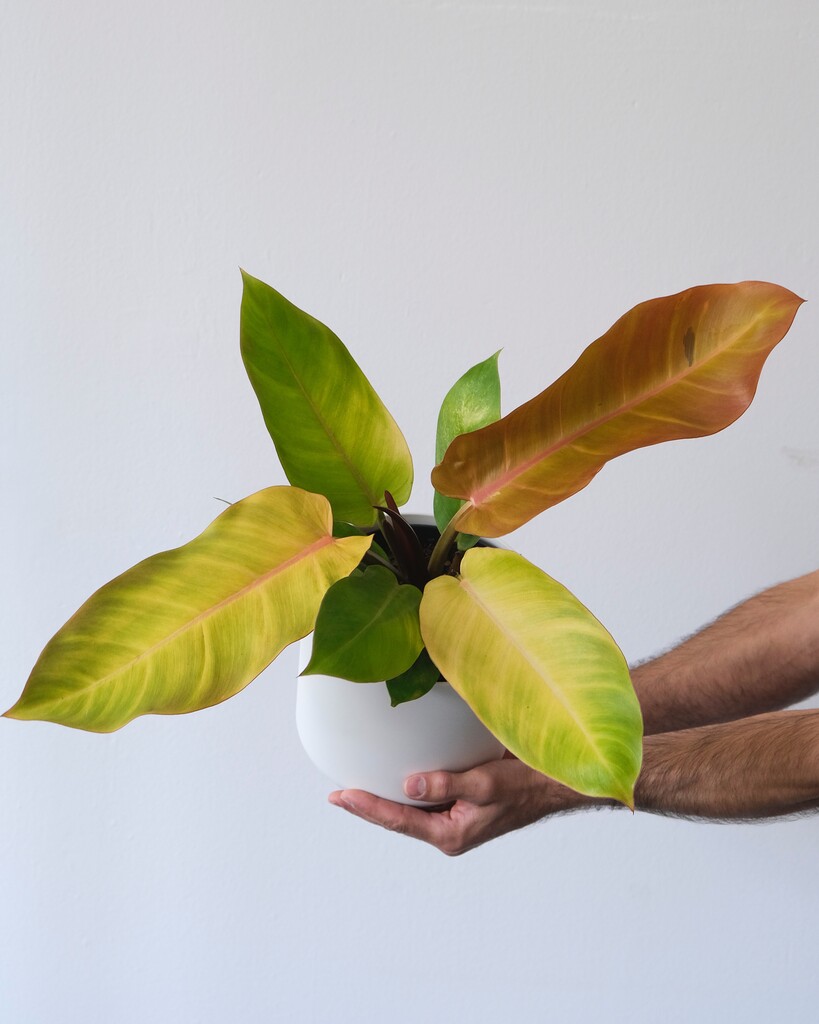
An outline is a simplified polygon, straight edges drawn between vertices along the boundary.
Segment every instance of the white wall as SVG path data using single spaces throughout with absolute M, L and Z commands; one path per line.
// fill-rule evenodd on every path
M 0 338 L 3 589 L 0 593 L 0 702 L 14 702 L 42 645 L 92 589 L 143 556 L 193 537 L 230 500 L 283 479 L 237 355 L 240 264 L 331 324 L 347 342 L 406 432 L 418 464 L 412 511 L 428 509 L 435 415 L 440 398 L 462 370 L 501 347 L 506 410 L 533 395 L 634 302 L 702 282 L 762 277 L 819 300 L 819 16 L 812 2 L 458 0 L 320 2 L 144 0 L 140 3 L 7 1 L 0 8 Z M 0 720 L 0 1021 L 21 1024 L 188 1022 L 495 1022 L 503 1019 L 635 1022 L 812 1021 L 816 1018 L 817 818 L 758 826 L 692 824 L 623 813 L 576 816 L 540 825 L 456 860 L 348 817 L 324 803 L 328 788 L 299 751 L 293 726 L 295 652 L 290 651 L 236 700 L 194 716 L 142 719 L 112 737 Z M 631 659 L 659 650 L 755 590 L 815 567 L 819 478 L 817 307 L 811 301 L 766 367 L 755 406 L 725 434 L 636 453 L 607 468 L 587 490 L 518 532 L 512 543 L 576 591 L 612 629 Z

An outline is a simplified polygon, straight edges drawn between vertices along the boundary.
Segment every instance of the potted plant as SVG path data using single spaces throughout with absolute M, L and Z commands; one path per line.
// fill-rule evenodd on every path
M 142 561 L 94 593 L 46 645 L 8 718 L 45 720 L 106 733 L 141 715 L 189 712 L 219 703 L 240 691 L 287 646 L 316 630 L 306 672 L 366 684 L 388 681 L 372 693 L 398 709 L 427 696 L 444 679 L 503 746 L 528 764 L 586 795 L 610 797 L 631 805 L 641 759 L 641 715 L 624 659 L 608 632 L 570 592 L 518 553 L 477 542 L 503 536 L 584 487 L 609 459 L 641 446 L 717 432 L 735 420 L 753 399 L 763 362 L 789 328 L 801 300 L 787 289 L 762 282 L 703 286 L 640 304 L 622 317 L 550 387 L 502 418 L 496 355 L 472 368 L 448 393 L 439 417 L 434 485 L 436 530 L 409 523 L 400 510 L 409 498 L 414 470 L 406 440 L 346 348 L 332 332 L 264 283 L 245 274 L 241 316 L 241 354 L 290 486 L 272 486 L 230 506 L 194 541 Z

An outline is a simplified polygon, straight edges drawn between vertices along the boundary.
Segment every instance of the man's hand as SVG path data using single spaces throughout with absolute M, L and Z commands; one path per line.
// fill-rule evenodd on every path
M 430 809 L 407 806 L 380 798 L 359 790 L 346 790 L 330 793 L 329 801 L 374 824 L 428 842 L 449 856 L 458 856 L 492 839 L 530 824 L 548 815 L 590 806 L 598 802 L 574 792 L 507 755 L 504 759 L 490 762 L 461 774 L 439 771 L 413 776 L 406 780 L 405 791 L 408 797 L 429 802 Z
M 643 768 L 635 792 L 636 808 L 656 813 L 706 819 L 748 820 L 819 810 L 819 710 L 775 711 L 819 691 L 819 575 L 818 571 L 768 590 L 732 610 L 707 629 L 665 655 L 635 670 L 633 679 L 646 721 Z M 453 857 L 549 815 L 612 802 L 583 797 L 508 756 L 463 773 L 434 772 L 410 777 L 404 786 L 408 797 L 429 802 L 430 810 L 405 806 L 350 789 L 330 794 L 330 802 L 383 827 L 420 839 Z

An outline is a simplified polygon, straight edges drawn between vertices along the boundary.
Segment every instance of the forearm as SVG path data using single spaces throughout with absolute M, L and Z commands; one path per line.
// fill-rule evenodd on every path
M 643 767 L 635 792 L 636 809 L 674 816 L 732 820 L 755 819 L 800 812 L 819 806 L 819 709 L 770 713 L 739 721 L 653 736 L 645 738 Z
M 673 650 L 632 670 L 632 679 L 643 710 L 646 735 L 692 728 L 782 709 L 819 691 L 819 571 L 769 589 L 745 602 Z
M 772 713 L 735 722 L 646 737 L 644 741 L 644 764 L 635 792 L 636 809 L 665 815 L 718 820 L 749 820 L 796 813 L 819 807 L 819 710 Z M 330 801 L 371 822 L 428 842 L 449 855 L 458 855 L 496 837 L 556 814 L 613 805 L 612 801 L 580 795 L 513 758 L 491 762 L 463 773 L 433 772 L 410 777 L 405 788 L 408 796 L 429 801 L 430 811 L 396 803 L 350 789 L 330 794 Z
M 819 807 L 819 711 L 779 711 L 819 690 L 819 571 L 767 591 L 745 602 L 675 649 L 633 670 L 632 676 L 645 720 L 643 769 L 636 785 L 635 800 L 637 810 L 694 818 L 744 820 L 796 813 Z M 552 815 L 612 803 L 576 793 L 514 759 L 504 759 L 462 773 L 430 772 L 407 780 L 406 795 L 429 802 L 430 811 L 395 803 L 356 790 L 331 793 L 330 801 L 367 820 L 423 840 L 454 856 L 486 841 Z

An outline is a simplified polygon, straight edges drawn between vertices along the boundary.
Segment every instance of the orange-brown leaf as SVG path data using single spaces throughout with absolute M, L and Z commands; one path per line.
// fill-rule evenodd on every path
M 431 478 L 440 493 L 467 500 L 454 521 L 459 531 L 491 537 L 502 536 L 586 486 L 608 460 L 629 451 L 668 440 L 708 435 L 724 428 L 740 416 L 752 401 L 764 361 L 788 330 L 802 300 L 786 288 L 763 282 L 699 286 L 680 293 L 641 303 L 623 316 L 549 388 L 493 425 L 455 438 Z

